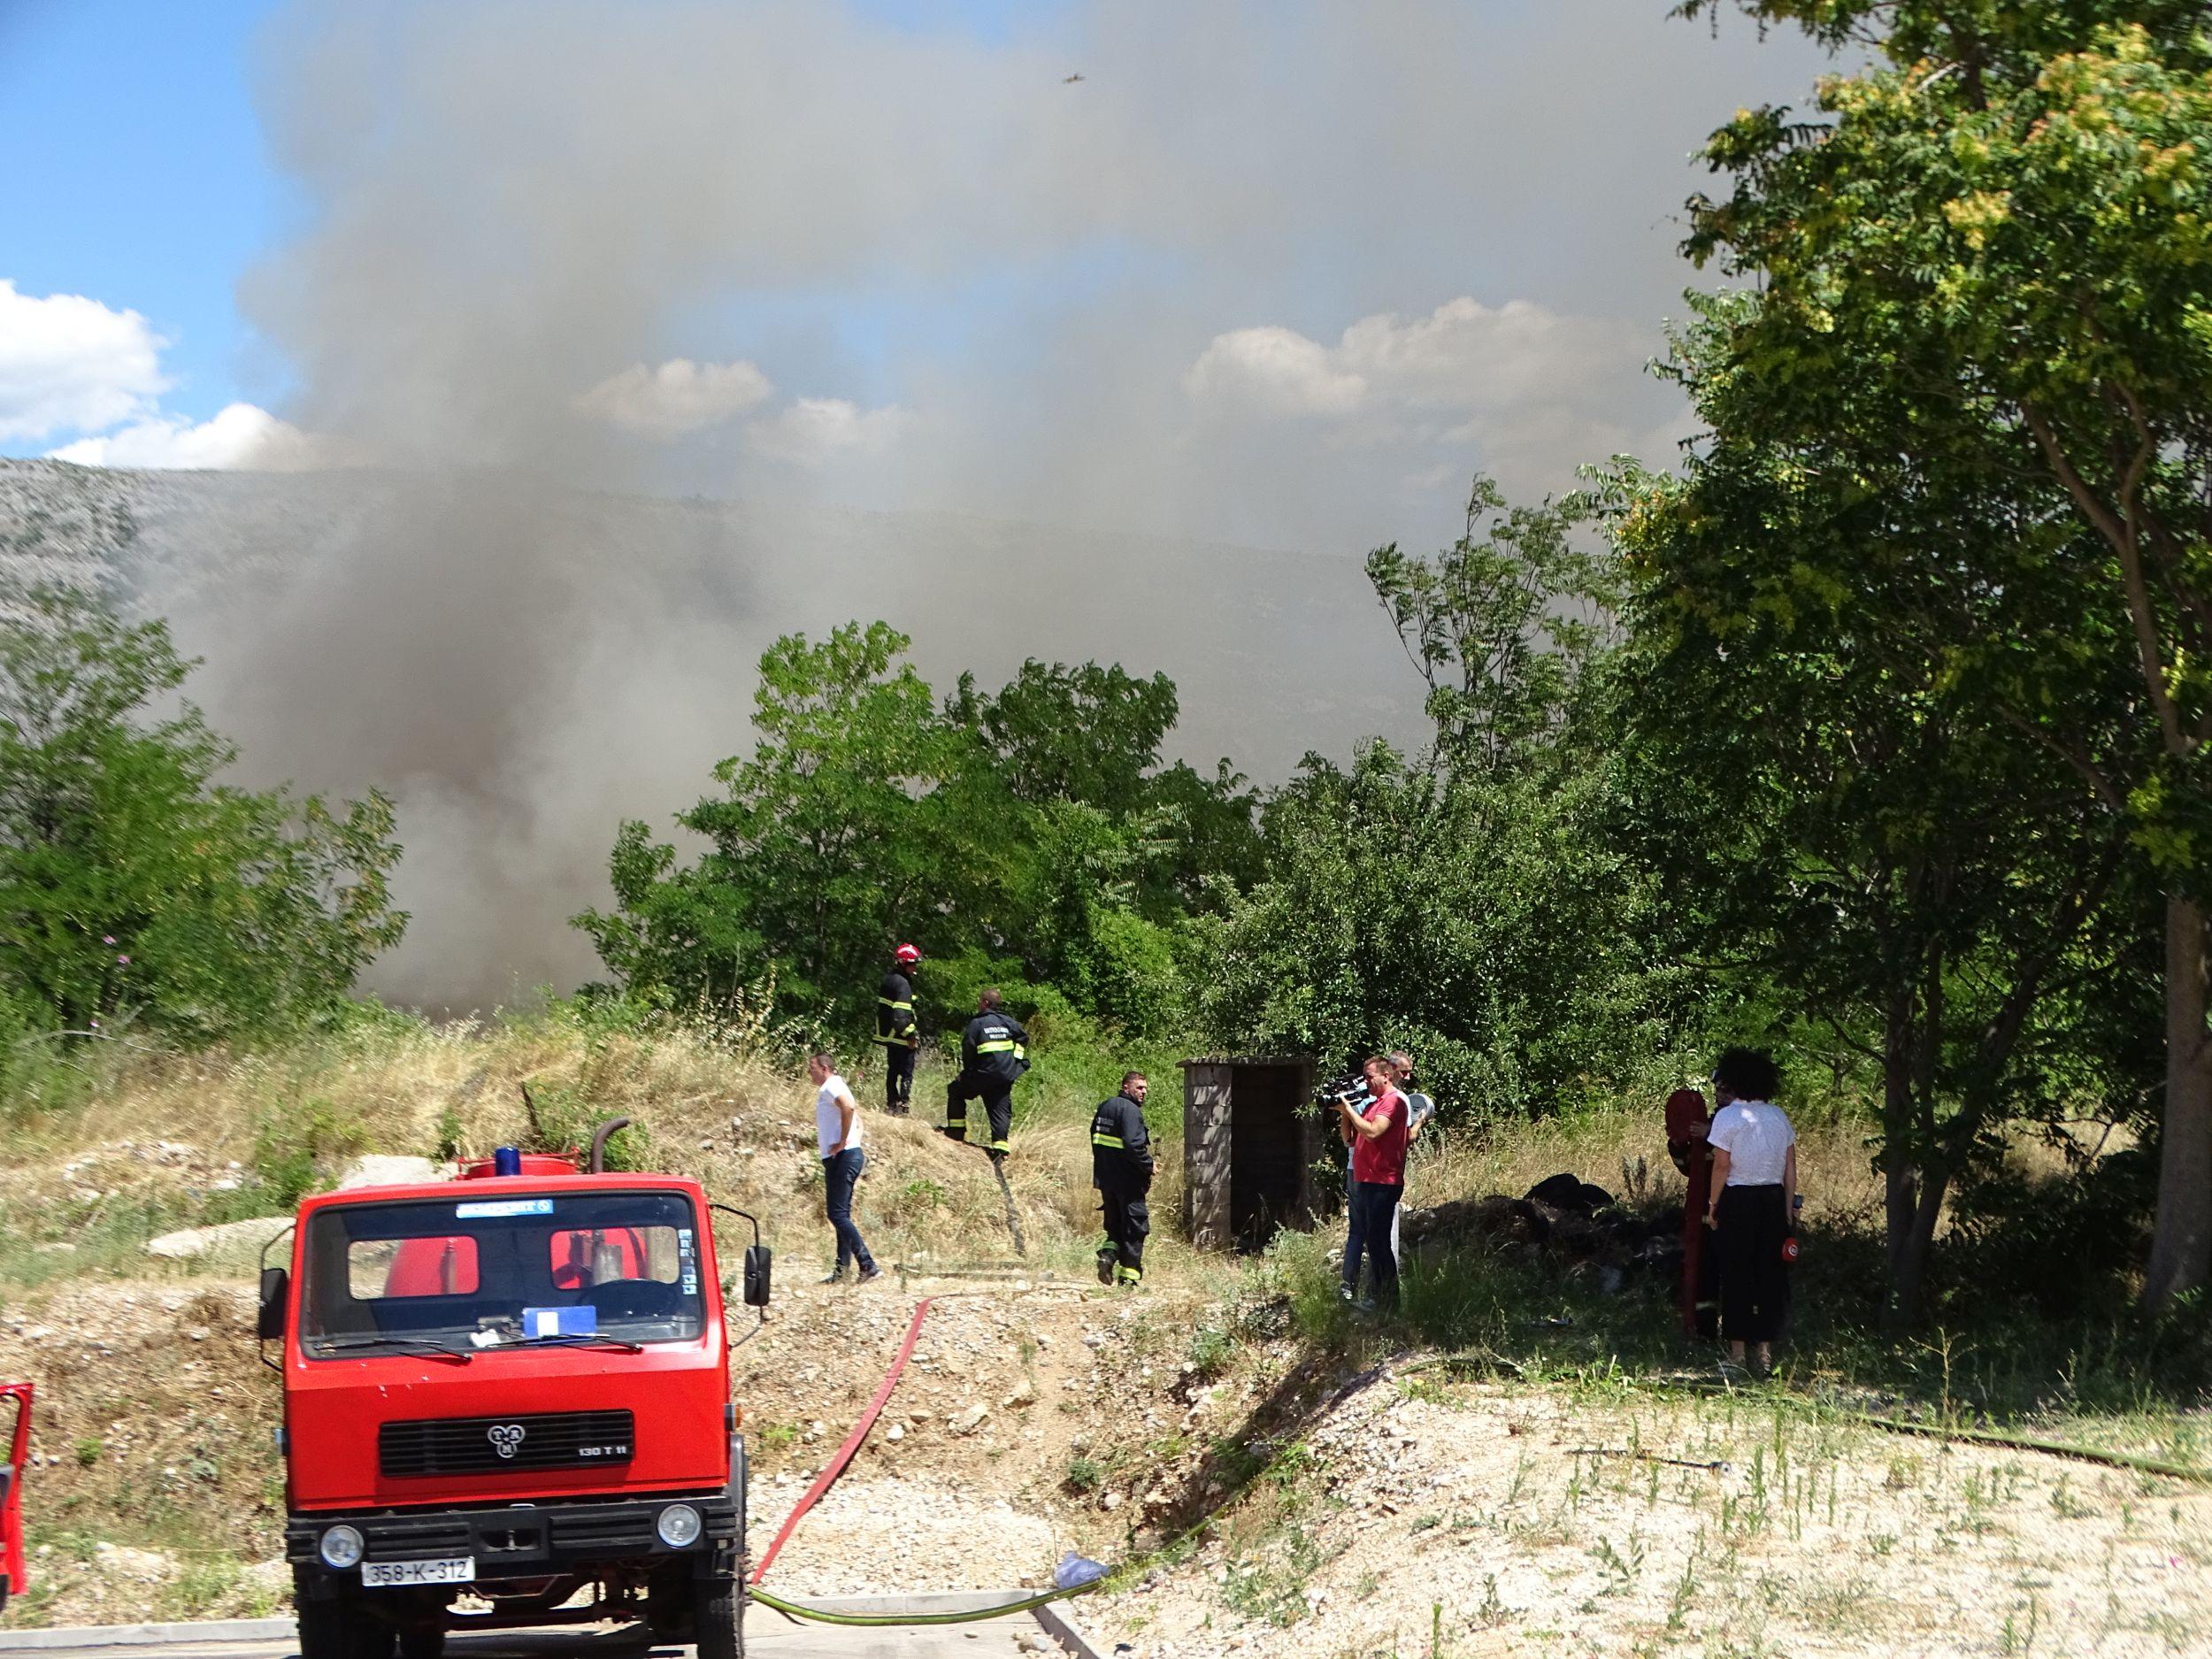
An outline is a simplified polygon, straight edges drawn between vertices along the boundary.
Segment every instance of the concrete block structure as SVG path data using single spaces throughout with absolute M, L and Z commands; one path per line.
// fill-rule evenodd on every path
M 1310 1056 L 1209 1056 L 1184 1060 L 1185 1216 L 1187 1235 L 1201 1248 L 1260 1249 L 1280 1226 L 1308 1230 L 1338 1208 L 1342 1197 L 1340 1173 L 1341 1145 L 1332 1123 L 1312 1102 L 1315 1064 Z

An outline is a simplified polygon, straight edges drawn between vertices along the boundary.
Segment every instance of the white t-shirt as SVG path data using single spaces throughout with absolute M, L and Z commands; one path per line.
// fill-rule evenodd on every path
M 818 1142 L 821 1156 L 827 1158 L 842 1136 L 846 1151 L 859 1148 L 862 1141 L 860 1114 L 849 1087 L 841 1075 L 833 1073 L 819 1087 L 817 1105 Z M 849 1135 L 843 1134 L 840 1100 L 853 1106 L 853 1119 Z
M 1769 1102 L 1735 1102 L 1723 1107 L 1714 1118 L 1709 1134 L 1709 1145 L 1730 1153 L 1727 1186 L 1780 1185 L 1784 1179 L 1787 1155 L 1794 1141 L 1794 1132 L 1785 1112 Z

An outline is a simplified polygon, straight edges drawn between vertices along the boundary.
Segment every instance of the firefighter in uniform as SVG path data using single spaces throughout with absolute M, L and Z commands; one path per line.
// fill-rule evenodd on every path
M 977 1016 L 964 1028 L 962 1047 L 962 1070 L 947 1087 L 947 1120 L 942 1132 L 954 1139 L 967 1139 L 967 1102 L 980 1098 L 987 1115 L 990 1137 L 986 1148 L 995 1160 L 1004 1158 L 1009 1149 L 1012 1086 L 1027 1069 L 1025 1029 L 1002 1009 L 1002 992 L 993 987 L 981 992 Z
M 915 1016 L 911 977 L 922 955 L 916 946 L 907 942 L 895 949 L 894 964 L 879 984 L 874 1039 L 884 1053 L 887 1111 L 893 1116 L 908 1116 L 918 1041 L 918 1025 Z
M 1096 1254 L 1100 1282 L 1133 1286 L 1141 1281 L 1143 1245 L 1150 1226 L 1147 1197 L 1155 1169 L 1141 1107 L 1148 1092 L 1148 1081 L 1141 1072 L 1125 1073 L 1118 1094 L 1096 1107 L 1091 1126 L 1094 1186 L 1100 1193 L 1106 1241 Z

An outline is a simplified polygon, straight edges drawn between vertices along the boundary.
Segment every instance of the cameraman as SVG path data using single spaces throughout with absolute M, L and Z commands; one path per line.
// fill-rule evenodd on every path
M 1407 1104 L 1407 1135 L 1409 1149 L 1435 1110 L 1432 1097 L 1413 1087 L 1414 1061 L 1408 1050 L 1392 1050 L 1387 1056 L 1391 1068 L 1393 1082 L 1405 1097 Z M 1394 1211 L 1391 1235 L 1391 1248 L 1394 1261 L 1402 1261 L 1399 1227 L 1399 1216 L 1402 1209 Z
M 1356 1300 L 1363 1255 L 1371 1262 L 1374 1299 L 1360 1305 L 1395 1308 L 1398 1299 L 1398 1275 L 1392 1238 L 1397 1204 L 1402 1193 L 1408 1125 L 1407 1101 L 1393 1084 L 1390 1062 L 1379 1056 L 1368 1060 L 1363 1068 L 1369 1098 L 1363 1104 L 1341 1094 L 1335 1101 L 1352 1152 L 1352 1178 L 1349 1220 L 1342 1266 L 1343 1296 Z

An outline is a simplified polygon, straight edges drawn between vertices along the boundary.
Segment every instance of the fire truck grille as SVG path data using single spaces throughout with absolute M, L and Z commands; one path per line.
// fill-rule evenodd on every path
M 379 1435 L 380 1466 L 383 1476 L 403 1478 L 620 1464 L 629 1463 L 634 1448 L 633 1412 L 621 1409 L 490 1417 L 400 1421 L 383 1424 Z

